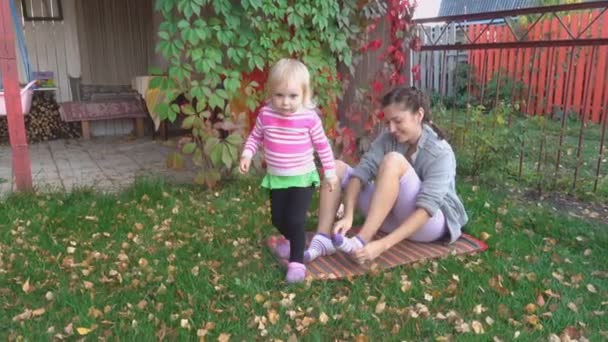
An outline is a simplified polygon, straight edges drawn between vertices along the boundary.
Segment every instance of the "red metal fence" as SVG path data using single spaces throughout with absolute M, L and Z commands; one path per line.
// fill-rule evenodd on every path
M 513 48 L 508 49 L 474 50 L 469 52 L 468 61 L 476 75 L 474 84 L 485 84 L 498 74 L 523 82 L 523 92 L 518 95 L 523 105 L 522 109 L 528 114 L 533 115 L 552 114 L 555 108 L 567 108 L 579 114 L 582 119 L 600 123 L 602 104 L 608 103 L 607 70 L 608 46 L 601 46 L 593 48 L 578 46 L 568 47 L 542 47 L 521 49 Z M 587 38 L 608 38 L 608 12 L 599 10 L 566 14 L 541 20 L 527 33 L 528 41 L 541 41 L 551 39 L 567 39 L 570 34 L 576 36 L 583 35 Z M 486 24 L 470 24 L 467 29 L 469 38 L 479 36 L 478 43 L 505 42 L 515 42 L 517 33 L 507 24 L 489 25 L 486 29 Z M 525 97 L 528 91 L 532 94 L 529 100 Z M 573 52 L 572 63 L 568 63 L 569 57 Z M 473 88 L 473 92 L 479 95 L 479 89 Z M 583 89 L 589 89 L 584 99 Z
M 535 182 L 539 191 L 548 188 L 562 190 L 566 187 L 608 196 L 608 76 L 608 1 L 587 2 L 414 20 L 417 36 L 421 42 L 421 50 L 412 53 L 413 75 L 414 85 L 423 90 L 448 107 L 439 123 L 456 139 L 452 142 L 460 152 L 473 150 L 473 159 L 480 156 L 476 135 L 495 136 L 506 130 L 504 114 L 508 115 L 506 131 L 511 132 L 508 140 L 500 143 L 517 146 L 517 153 L 506 154 L 499 159 L 509 177 L 513 175 Z M 478 121 L 493 117 L 500 119 L 487 125 Z M 463 157 L 464 163 L 475 164 Z

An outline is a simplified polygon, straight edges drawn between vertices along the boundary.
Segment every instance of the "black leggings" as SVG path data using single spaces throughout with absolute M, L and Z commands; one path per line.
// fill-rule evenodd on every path
M 290 240 L 290 256 L 289 261 L 303 263 L 303 257 L 305 246 L 305 224 L 313 193 L 313 187 L 292 187 L 283 189 L 275 189 L 270 191 L 272 223 L 286 239 Z

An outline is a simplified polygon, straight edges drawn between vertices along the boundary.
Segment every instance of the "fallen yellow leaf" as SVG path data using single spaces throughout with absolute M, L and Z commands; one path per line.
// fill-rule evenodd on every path
M 319 317 L 319 321 L 323 324 L 326 324 L 328 322 L 329 318 L 324 312 L 322 312 Z
M 378 302 L 375 308 L 375 313 L 378 314 L 382 313 L 385 309 L 386 307 L 386 303 L 384 302 Z
M 523 320 L 530 325 L 534 327 L 537 327 L 540 323 L 540 319 L 535 315 L 524 315 Z
M 35 317 L 43 315 L 46 311 L 45 308 L 39 308 L 32 311 L 32 316 Z
M 473 312 L 478 315 L 479 315 L 486 311 L 488 309 L 482 306 L 484 305 L 479 304 L 475 306 Z
M 31 318 L 32 316 L 32 311 L 28 309 L 22 313 L 17 315 L 12 318 L 13 321 L 16 322 L 27 320 Z
M 355 337 L 355 342 L 365 342 L 369 341 L 368 337 L 365 335 L 360 334 Z
M 265 297 L 264 296 L 260 294 L 256 294 L 254 298 L 257 303 L 260 303 L 264 301 L 265 299 Z
M 485 333 L 482 322 L 477 321 L 473 321 L 471 324 L 471 326 L 473 330 L 476 334 L 481 334 Z
M 274 309 L 268 311 L 268 319 L 272 325 L 277 323 L 279 319 L 279 315 L 276 310 L 272 310 Z
M 527 304 L 524 309 L 528 314 L 530 314 L 534 313 L 537 309 L 537 306 L 535 304 L 531 303 Z
M 77 330 L 78 334 L 82 335 L 86 335 L 90 333 L 92 330 L 88 328 L 83 327 L 79 327 L 75 330 Z
M 103 316 L 103 312 L 98 309 L 94 307 L 90 307 L 88 311 L 88 315 L 91 317 L 96 319 L 101 317 Z
M 567 307 L 573 311 L 578 313 L 578 309 L 575 303 L 571 302 L 570 301 L 567 305 Z
M 412 286 L 411 281 L 405 279 L 401 281 L 401 291 L 403 292 L 407 292 L 411 287 Z
M 28 294 L 32 292 L 34 289 L 34 287 L 30 284 L 29 279 L 29 277 L 23 285 L 22 284 L 22 289 L 24 293 Z

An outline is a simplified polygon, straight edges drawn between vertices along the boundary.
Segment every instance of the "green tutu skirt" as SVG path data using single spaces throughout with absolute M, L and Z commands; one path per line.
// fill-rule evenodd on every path
M 320 185 L 320 177 L 316 169 L 315 170 L 303 175 L 291 176 L 281 176 L 266 174 L 262 181 L 261 186 L 268 189 L 281 189 L 293 187 L 308 187 L 312 186 L 316 187 Z

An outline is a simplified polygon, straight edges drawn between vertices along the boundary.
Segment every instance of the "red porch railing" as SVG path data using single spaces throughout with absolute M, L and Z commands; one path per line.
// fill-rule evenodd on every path
M 15 36 L 11 14 L 9 0 L 0 1 L 0 69 L 3 79 L 10 142 L 12 150 L 12 165 L 16 186 L 19 191 L 27 190 L 32 188 L 32 182 L 31 169 L 23 114 L 21 106 L 21 100 L 20 89 L 18 81 L 18 76 L 15 45 Z

